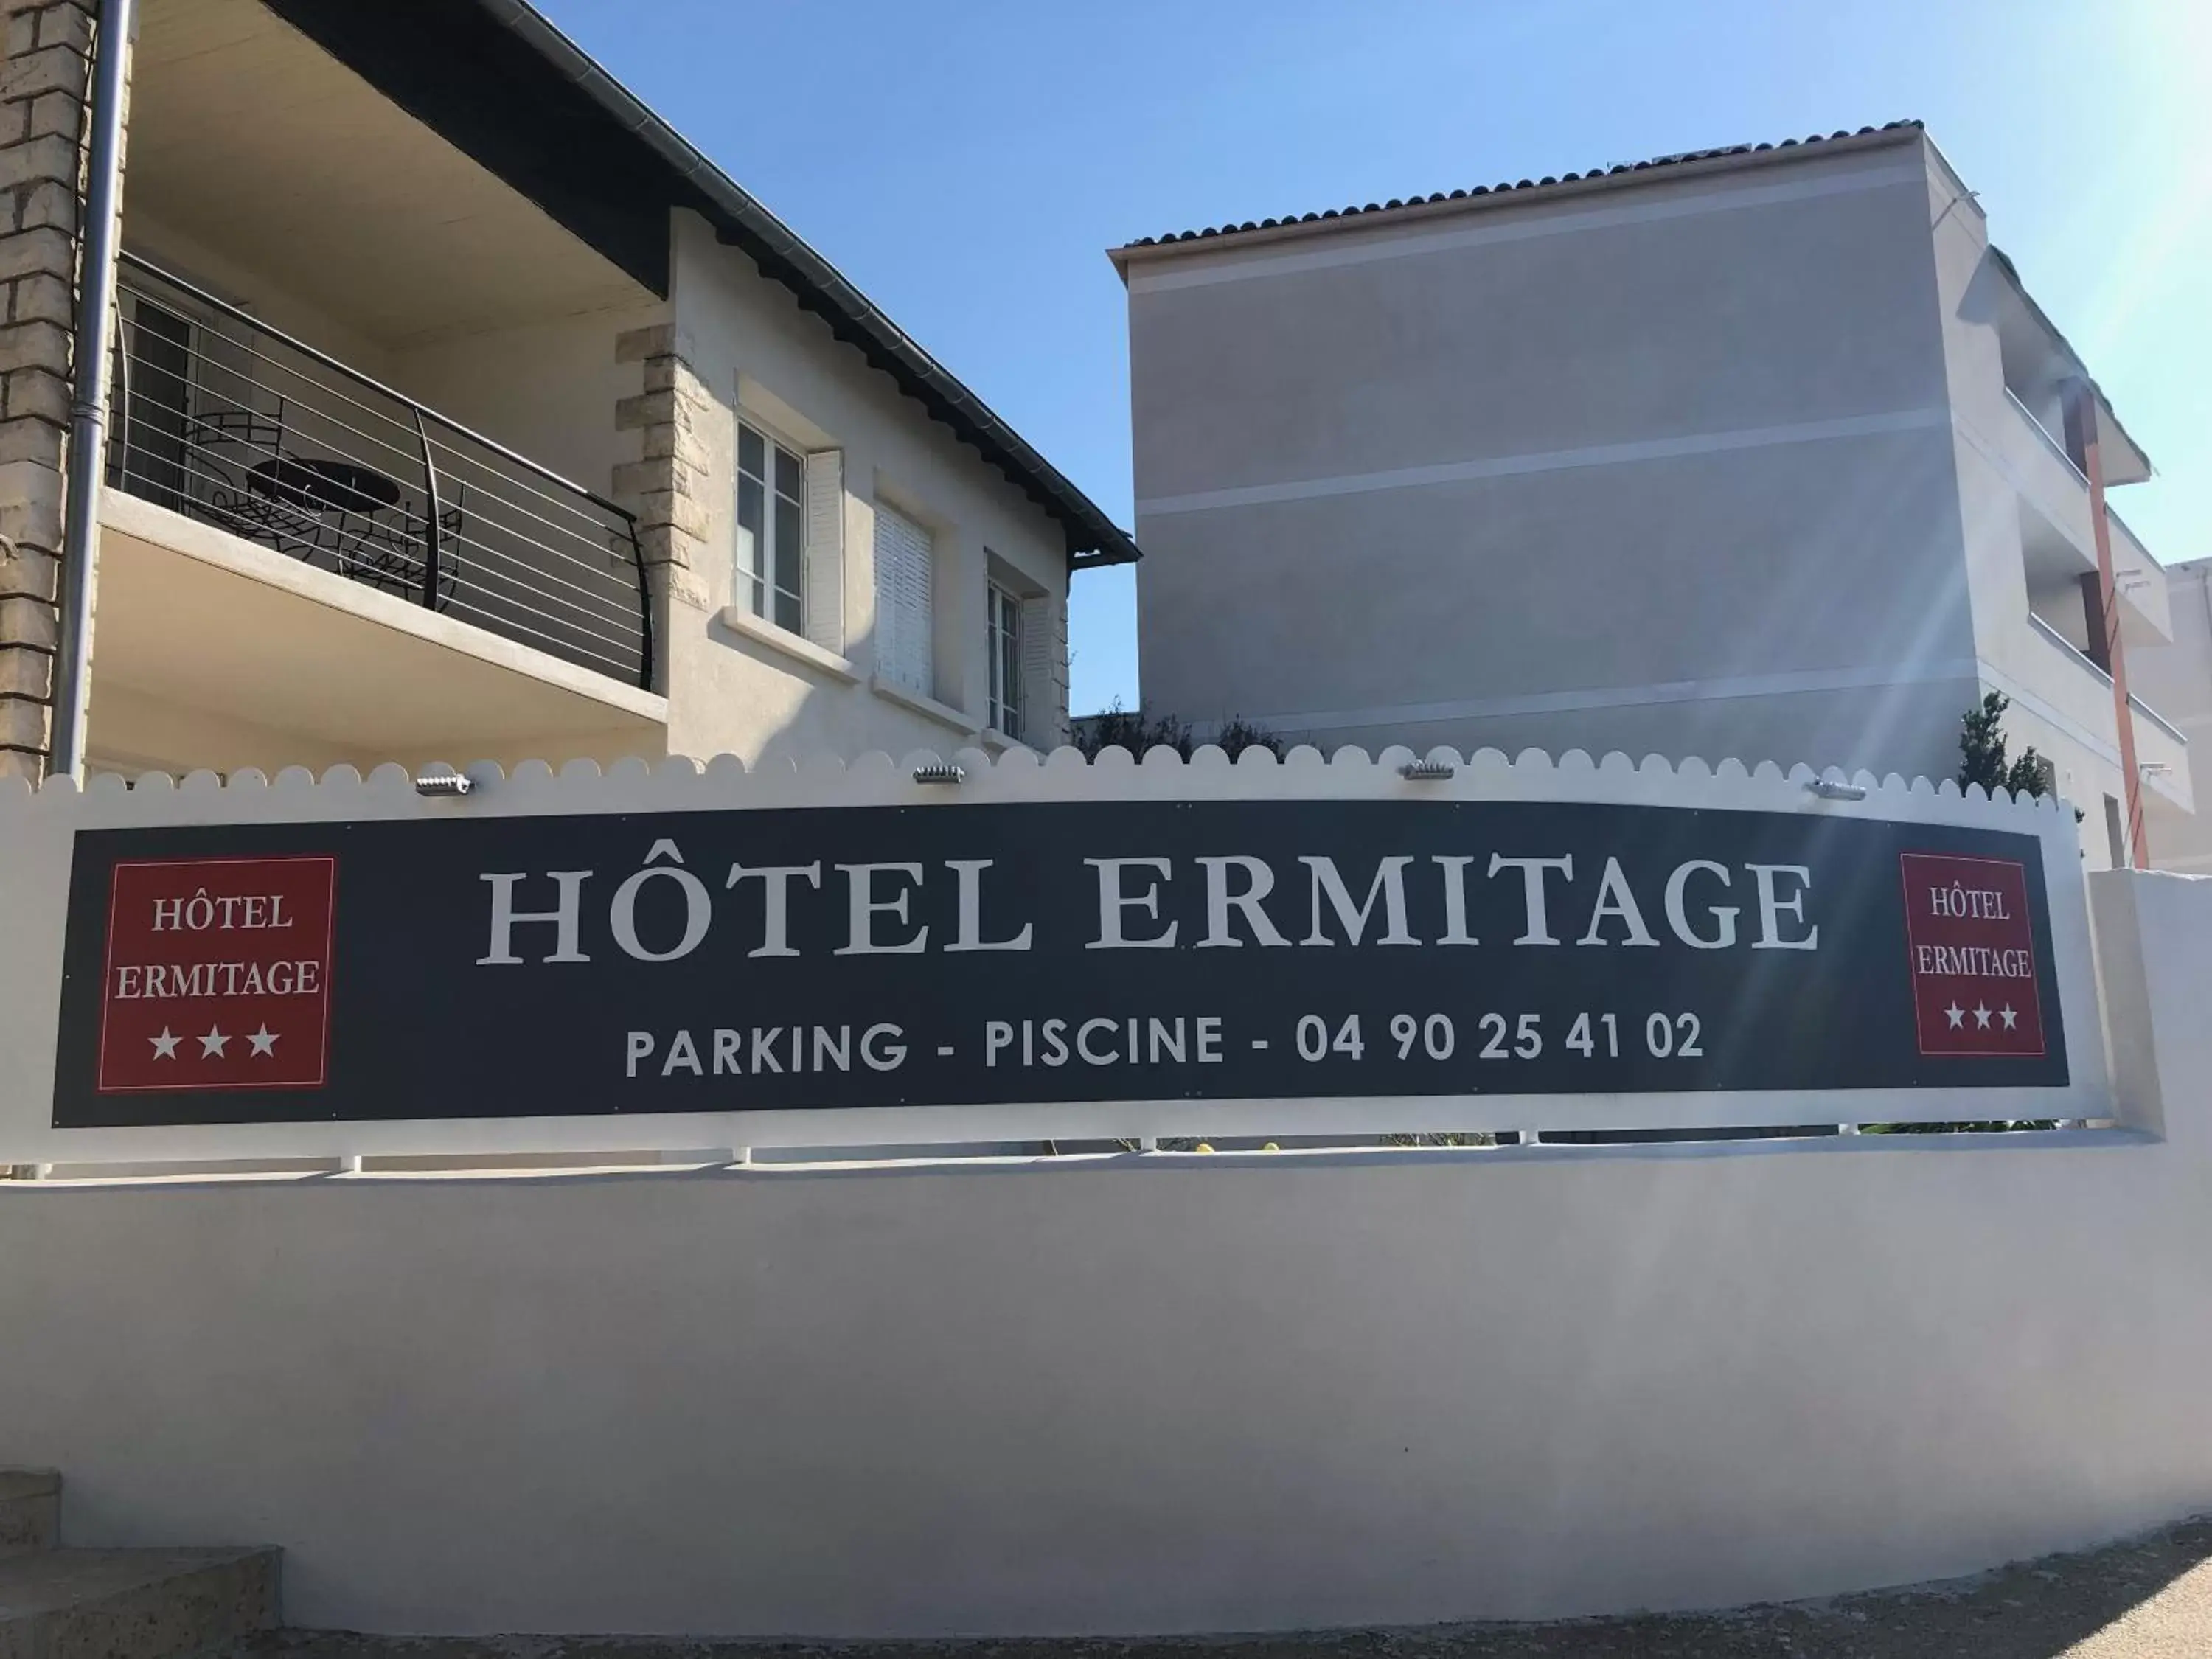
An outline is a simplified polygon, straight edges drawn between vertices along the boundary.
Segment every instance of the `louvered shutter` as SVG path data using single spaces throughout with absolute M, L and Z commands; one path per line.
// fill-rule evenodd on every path
M 1048 594 L 1024 599 L 1019 605 L 1019 675 L 1018 706 L 1022 730 L 1018 735 L 1023 743 L 1041 750 L 1054 747 L 1060 739 L 1060 710 L 1058 706 L 1057 658 L 1060 649 L 1059 600 Z
M 809 641 L 840 656 L 844 651 L 844 560 L 842 452 L 833 449 L 811 453 L 805 457 L 805 627 Z
M 930 534 L 913 520 L 879 502 L 876 505 L 874 544 L 877 599 L 877 672 L 889 681 L 925 696 L 933 695 L 933 552 Z

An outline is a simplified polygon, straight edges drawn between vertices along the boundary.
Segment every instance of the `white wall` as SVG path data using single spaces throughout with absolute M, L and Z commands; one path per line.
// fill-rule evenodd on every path
M 629 458 L 635 441 L 614 428 L 615 404 L 636 391 L 635 366 L 615 362 L 615 341 L 620 333 L 665 319 L 666 304 L 642 295 L 635 305 L 590 311 L 416 345 L 393 356 L 397 383 L 422 401 L 592 491 L 608 496 L 615 465 Z
M 64 1467 L 69 1543 L 220 1539 L 283 1543 L 290 1621 L 386 1632 L 592 1631 L 866 1636 L 1257 1630 L 1719 1605 L 1927 1578 L 2110 1537 L 2212 1503 L 2201 1382 L 2212 1361 L 2209 1037 L 2196 1014 L 2212 957 L 2212 883 L 2106 876 L 2123 1079 L 2163 1116 L 2166 1139 L 2124 1132 L 1370 1155 L 1150 1156 L 914 1168 L 0 1185 L 0 1461 Z
M 1681 168 L 1251 237 L 1139 251 L 1128 269 L 1145 702 L 1203 722 L 1239 713 L 1328 739 L 1614 748 L 1941 774 L 1954 769 L 1957 720 L 1975 672 L 1917 133 L 1757 157 L 1752 164 Z
M 1398 760 L 1094 766 L 973 755 L 960 799 L 1602 799 L 1909 818 L 2041 835 L 2075 1085 L 2043 1107 L 2129 1127 L 2010 1137 L 1888 1137 L 1354 1154 L 1141 1155 L 957 1164 L 0 1182 L 0 1462 L 64 1468 L 67 1542 L 265 1541 L 284 1546 L 289 1620 L 385 1632 L 572 1631 L 854 1636 L 1236 1631 L 1717 1605 L 1925 1578 L 2099 1540 L 2212 1504 L 2201 1380 L 2212 1363 L 2211 1034 L 2200 1015 L 2212 961 L 2212 881 L 2123 873 L 2096 878 L 2099 956 L 2119 1094 L 2107 1094 L 2077 863 L 2056 811 L 1894 787 L 1826 803 L 1779 775 L 1481 757 L 1439 786 L 1399 780 Z M 48 1127 L 64 861 L 79 827 L 941 801 L 881 760 L 848 769 L 518 775 L 464 802 L 423 802 L 396 769 L 376 779 L 0 793 L 0 1160 L 67 1151 Z M 70 1133 L 84 1157 L 327 1153 L 353 1125 Z M 1838 1105 L 1826 1096 L 1555 1099 L 1577 1121 L 1790 1122 Z M 1224 1130 L 1324 1102 L 1164 1108 Z M 1916 1099 L 1921 1115 L 1989 1116 L 1987 1091 Z M 853 1134 L 893 1139 L 869 1114 L 844 1113 Z M 650 1147 L 665 1126 L 640 1116 L 621 1128 Z
M 1131 252 L 1127 258 L 1145 702 L 1203 723 L 1239 714 L 1314 741 L 1590 747 L 1955 774 L 1960 716 L 1992 688 L 2013 698 L 2013 747 L 2037 746 L 2090 815 L 2089 857 L 2104 861 L 2100 801 L 2123 790 L 2108 682 L 2031 627 L 2023 514 L 2045 516 L 2037 579 L 2045 589 L 2096 568 L 2084 482 L 2008 398 L 2000 325 L 2026 309 L 1991 258 L 1983 212 L 1921 134 L 1901 133 Z M 2158 641 L 2166 612 L 2163 572 L 2117 526 L 2130 647 Z M 2180 817 L 2191 802 L 2187 747 L 2148 718 L 2137 735 L 2159 809 Z
M 708 514 L 697 605 L 675 605 L 668 643 L 672 750 L 704 755 L 728 750 L 750 758 L 945 746 L 974 738 L 986 715 L 985 592 L 988 550 L 1064 611 L 1068 578 L 1064 533 L 1031 500 L 849 346 L 694 215 L 675 214 L 672 304 L 682 347 L 714 402 L 698 428 L 710 456 L 699 490 Z M 722 617 L 733 600 L 736 423 L 739 415 L 799 450 L 842 449 L 846 498 L 840 669 L 780 649 Z M 935 544 L 936 716 L 874 691 L 874 504 L 879 495 L 931 530 Z M 1027 740 L 1042 749 L 1059 742 L 1065 715 L 1063 680 L 1024 688 L 1036 721 Z
M 2131 692 L 2163 714 L 2195 744 L 2212 739 L 2212 559 L 2198 559 L 2168 568 L 2172 643 L 2167 647 L 2129 650 L 2127 663 Z M 2199 813 L 2185 818 L 2165 814 L 2151 822 L 2151 852 L 2158 867 L 2201 873 L 2212 871 L 2212 814 Z
M 391 385 L 392 355 L 367 331 L 291 291 L 247 260 L 218 249 L 159 219 L 143 207 L 134 205 L 126 216 L 125 228 L 128 250 L 351 366 L 359 373 Z M 133 276 L 126 267 L 125 281 Z

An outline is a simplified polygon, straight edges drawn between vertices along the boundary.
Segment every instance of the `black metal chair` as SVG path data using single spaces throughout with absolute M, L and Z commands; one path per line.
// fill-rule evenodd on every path
M 442 613 L 448 609 L 458 592 L 462 566 L 461 547 L 465 538 L 467 484 L 448 479 L 442 480 L 436 529 L 438 568 L 434 594 L 428 600 L 429 607 Z M 417 501 L 404 511 L 393 535 L 392 575 L 404 580 L 406 596 L 419 605 L 425 603 L 424 576 L 430 532 L 423 503 Z
M 206 477 L 204 515 L 224 529 L 313 564 L 324 562 L 335 572 L 409 598 L 419 597 L 421 557 L 408 532 L 399 483 L 377 470 L 341 458 L 301 454 L 295 440 L 289 454 L 286 402 L 277 397 L 271 410 L 233 407 L 204 410 L 191 419 L 196 471 Z
M 284 466 L 285 404 L 279 397 L 272 411 L 233 407 L 204 410 L 190 419 L 190 429 L 197 470 L 210 481 L 205 497 L 205 516 L 222 529 L 296 556 L 309 557 L 319 549 L 319 523 L 295 496 L 264 487 L 268 471 Z
M 407 594 L 417 583 L 421 560 L 410 551 L 399 483 L 374 468 L 337 457 L 295 455 L 262 461 L 251 469 L 247 489 L 268 514 L 285 515 L 304 527 L 303 537 L 314 553 L 326 554 L 335 572 L 390 591 Z
M 439 568 L 434 607 L 441 613 L 447 609 L 459 588 L 465 562 L 462 556 L 467 523 L 467 483 L 457 482 L 453 484 L 453 505 L 441 507 L 439 515 Z

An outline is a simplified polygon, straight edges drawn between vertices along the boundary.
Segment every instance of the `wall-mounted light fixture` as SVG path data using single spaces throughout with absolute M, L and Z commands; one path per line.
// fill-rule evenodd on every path
M 1457 767 L 1449 763 L 1430 759 L 1415 759 L 1399 767 L 1401 776 L 1412 781 L 1435 781 L 1452 778 L 1456 774 Z
M 965 769 L 951 763 L 933 762 L 916 766 L 912 772 L 913 781 L 919 784 L 939 785 L 957 785 L 964 782 L 966 775 Z
M 465 796 L 476 788 L 475 781 L 465 775 L 455 773 L 436 773 L 416 776 L 413 781 L 413 787 L 418 794 L 426 797 Z
M 1804 787 L 1810 793 L 1823 799 L 1850 800 L 1863 800 L 1869 793 L 1864 787 L 1847 782 L 1840 779 L 1822 778 L 1807 781 Z

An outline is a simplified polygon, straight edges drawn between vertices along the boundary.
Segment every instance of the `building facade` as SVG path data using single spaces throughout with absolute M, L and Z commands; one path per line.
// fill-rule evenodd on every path
M 2110 862 L 2127 795 L 2106 643 L 2148 655 L 2169 638 L 2165 572 L 2113 515 L 2114 603 L 2102 605 L 2086 447 L 2112 487 L 2148 477 L 2149 465 L 1988 234 L 1983 212 L 1916 123 L 1802 143 L 1756 147 L 1133 243 L 1112 254 L 1128 286 L 1139 571 L 1140 661 L 1146 710 L 1205 724 L 1241 715 L 1316 744 L 1606 750 L 1948 776 L 1957 773 L 1961 714 L 1991 689 L 2012 698 L 2007 735 L 2050 759 L 2058 787 L 2084 809 L 2087 856 Z M 2191 811 L 2183 733 L 2138 701 L 2133 735 L 2152 848 Z
M 2191 742 L 2212 738 L 2212 558 L 2200 558 L 2166 566 L 2172 647 L 2130 657 L 2131 688 Z M 2150 850 L 2157 867 L 2187 873 L 2212 874 L 2212 819 L 2201 813 L 2165 827 Z
M 321 0 L 143 0 L 130 70 L 118 351 L 100 517 L 88 755 L 94 769 L 137 770 L 735 753 L 744 757 L 1060 742 L 1066 727 L 1066 600 L 1073 568 L 1135 557 L 1127 534 L 805 243 L 525 5 Z M 86 160 L 79 137 L 98 33 L 91 0 L 9 1 L 3 164 L 14 189 L 5 483 L 12 502 L 0 767 L 36 776 L 51 752 L 63 489 Z

